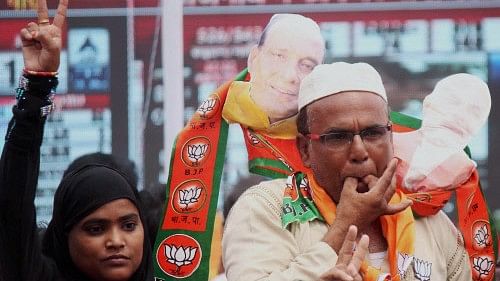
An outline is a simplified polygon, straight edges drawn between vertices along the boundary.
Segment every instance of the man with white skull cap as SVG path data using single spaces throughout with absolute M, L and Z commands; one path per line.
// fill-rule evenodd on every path
M 394 156 L 392 137 L 392 124 L 390 120 L 386 92 L 379 74 L 373 67 L 365 63 L 350 64 L 341 62 L 316 67 L 301 83 L 298 102 L 299 114 L 297 122 L 298 131 L 297 146 L 307 171 L 295 173 L 286 180 L 277 180 L 264 182 L 247 190 L 234 206 L 228 218 L 223 240 L 224 262 L 228 280 L 355 280 L 471 280 L 471 270 L 461 235 L 444 213 L 440 212 L 433 216 L 414 218 L 410 207 L 411 201 L 396 187 L 395 172 L 398 161 Z M 365 233 L 370 239 L 363 238 L 353 256 L 346 245 L 352 246 Z M 368 250 L 369 254 L 365 260 L 359 252 Z

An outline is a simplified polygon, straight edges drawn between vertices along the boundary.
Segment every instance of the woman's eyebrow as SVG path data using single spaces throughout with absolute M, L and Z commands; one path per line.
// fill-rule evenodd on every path
M 84 226 L 91 224 L 104 224 L 109 223 L 110 220 L 109 219 L 101 218 L 92 218 L 87 220 L 81 225 Z
M 133 219 L 137 220 L 139 219 L 139 215 L 136 213 L 131 213 L 120 217 L 119 220 L 120 221 L 125 221 Z

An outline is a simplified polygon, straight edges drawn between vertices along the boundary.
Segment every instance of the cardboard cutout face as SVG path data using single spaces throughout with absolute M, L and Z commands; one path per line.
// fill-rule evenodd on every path
M 488 117 L 491 106 L 491 98 L 487 84 L 479 78 L 469 74 L 463 73 L 448 76 L 439 81 L 432 93 L 425 97 L 423 104 L 423 110 L 422 129 L 427 138 L 441 138 L 446 145 L 456 147 L 461 150 L 479 130 L 485 123 Z
M 314 67 L 322 62 L 325 52 L 325 45 L 318 26 L 315 22 L 308 18 L 293 14 L 277 14 L 271 19 L 261 38 L 261 42 L 252 49 L 248 59 L 248 69 L 250 73 L 252 84 L 250 94 L 253 100 L 268 116 L 271 123 L 285 119 L 297 113 L 297 100 L 300 83 L 304 77 L 312 71 Z

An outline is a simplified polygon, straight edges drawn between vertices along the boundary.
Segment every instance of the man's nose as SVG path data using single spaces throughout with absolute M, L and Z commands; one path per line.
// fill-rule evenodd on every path
M 367 160 L 368 160 L 368 152 L 364 143 L 360 135 L 356 134 L 357 135 L 354 135 L 351 143 L 350 152 L 350 161 L 356 163 L 361 163 Z
M 290 62 L 284 65 L 284 69 L 282 69 L 282 76 L 285 81 L 294 84 L 299 84 L 303 77 L 302 77 L 299 69 L 296 62 L 290 61 L 288 61 Z

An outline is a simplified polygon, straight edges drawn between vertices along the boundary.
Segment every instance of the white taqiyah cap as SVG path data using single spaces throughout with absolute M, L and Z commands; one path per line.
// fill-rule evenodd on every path
M 357 91 L 370 92 L 379 95 L 387 102 L 387 95 L 381 78 L 378 72 L 370 65 L 366 63 L 356 63 L 352 64 L 344 62 L 336 62 L 331 64 L 324 64 L 316 66 L 313 71 L 304 78 L 301 83 L 298 99 L 298 110 L 319 99 L 335 94 L 348 91 Z

